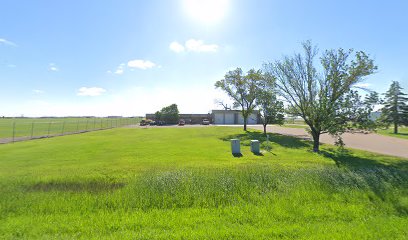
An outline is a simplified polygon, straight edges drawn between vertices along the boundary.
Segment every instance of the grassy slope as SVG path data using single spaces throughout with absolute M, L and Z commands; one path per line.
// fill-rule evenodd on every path
M 393 132 L 393 128 L 385 129 L 381 129 L 377 130 L 377 133 L 380 134 L 388 136 L 401 138 L 406 139 L 408 139 L 408 127 L 399 127 L 398 130 L 398 134 L 394 134 Z
M 263 156 L 255 156 L 249 152 L 249 139 L 265 139 L 257 132 L 244 133 L 238 128 L 217 127 L 193 128 L 115 129 L 4 145 L 0 145 L 0 238 L 96 238 L 128 239 L 141 238 L 239 238 L 260 239 L 264 238 L 349 239 L 361 238 L 402 239 L 407 235 L 408 213 L 408 190 L 407 160 L 371 154 L 360 151 L 339 155 L 327 146 L 323 148 L 322 155 L 309 152 L 310 144 L 296 139 L 277 135 L 272 136 L 272 153 L 265 152 Z M 235 158 L 230 155 L 228 138 L 239 137 L 242 141 L 243 158 Z

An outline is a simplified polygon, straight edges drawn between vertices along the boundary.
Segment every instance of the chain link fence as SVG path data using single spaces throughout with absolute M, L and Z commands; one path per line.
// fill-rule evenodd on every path
M 142 117 L 135 117 L 131 118 L 66 118 L 44 119 L 27 118 L 17 119 L 0 119 L 0 143 L 6 143 L 33 139 L 44 138 L 74 134 L 92 131 L 108 129 L 137 124 L 141 121 Z

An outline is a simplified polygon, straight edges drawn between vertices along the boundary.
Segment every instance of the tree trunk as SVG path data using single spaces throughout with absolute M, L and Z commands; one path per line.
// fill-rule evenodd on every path
M 394 124 L 394 134 L 398 134 L 398 125 L 395 121 Z
M 247 119 L 248 118 L 244 117 L 244 131 L 247 131 Z
M 320 133 L 317 132 L 312 130 L 313 144 L 313 152 L 319 152 L 319 143 Z
M 266 128 L 267 124 L 263 124 L 264 134 L 266 137 Z

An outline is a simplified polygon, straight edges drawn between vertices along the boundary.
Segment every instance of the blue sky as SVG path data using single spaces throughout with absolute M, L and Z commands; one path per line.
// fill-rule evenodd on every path
M 373 57 L 379 68 L 377 73 L 365 79 L 366 86 L 379 92 L 385 92 L 392 80 L 399 81 L 408 93 L 408 1 L 344 1 L 212 0 L 205 1 L 193 0 L 108 1 L 38 1 L 0 0 L 0 115 L 11 116 L 56 116 L 89 115 L 101 116 L 114 115 L 131 116 L 154 112 L 164 106 L 174 103 L 179 104 L 179 110 L 184 113 L 205 113 L 215 108 L 214 99 L 225 99 L 224 95 L 213 86 L 229 70 L 240 66 L 245 72 L 251 68 L 260 68 L 264 62 L 272 61 L 301 50 L 301 42 L 310 39 L 322 50 L 340 47 L 366 51 Z

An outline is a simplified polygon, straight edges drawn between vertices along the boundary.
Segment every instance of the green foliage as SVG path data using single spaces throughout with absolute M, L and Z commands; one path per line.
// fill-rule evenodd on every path
M 275 79 L 273 76 L 269 76 L 265 74 L 261 80 L 258 86 L 258 90 L 256 99 L 256 103 L 259 108 L 262 123 L 264 127 L 264 134 L 266 134 L 266 128 L 267 124 L 278 124 L 282 125 L 284 122 L 284 107 L 283 102 L 278 100 Z
M 291 112 L 302 117 L 310 128 L 314 142 L 313 151 L 319 151 L 319 138 L 321 134 L 326 132 L 339 137 L 347 128 L 352 119 L 348 118 L 350 111 L 354 106 L 350 105 L 355 99 L 355 93 L 350 91 L 353 85 L 361 81 L 363 77 L 372 74 L 377 68 L 367 54 L 360 51 L 355 54 L 354 58 L 349 60 L 353 50 L 346 51 L 342 49 L 334 50 L 326 50 L 320 59 L 323 71 L 319 74 L 316 68 L 314 60 L 317 54 L 317 48 L 313 47 L 310 41 L 303 43 L 304 54 L 296 54 L 292 57 L 285 57 L 283 60 L 265 65 L 266 72 L 273 76 L 277 79 L 277 84 L 281 94 L 289 103 Z
M 157 121 L 161 121 L 162 119 L 162 113 L 160 111 L 156 111 L 155 114 L 155 120 Z
M 165 123 L 173 124 L 177 124 L 179 119 L 179 113 L 178 108 L 176 104 L 172 104 L 168 106 L 163 108 L 159 111 L 156 112 L 155 115 L 156 120 L 161 120 L 167 122 Z
M 243 157 L 235 158 L 231 155 L 229 139 L 233 137 L 246 141 L 257 138 L 264 146 L 266 137 L 258 131 L 245 132 L 237 128 L 219 127 L 199 128 L 143 128 L 115 129 L 61 137 L 0 145 L 0 238 L 9 239 L 205 239 L 271 239 L 278 238 L 319 239 L 405 239 L 408 220 L 408 172 L 407 160 L 357 151 L 347 151 L 340 153 L 323 144 L 320 155 L 307 150 L 311 147 L 309 142 L 276 134 L 269 134 L 272 150 L 260 156 L 253 155 L 247 147 L 242 147 Z
M 393 81 L 388 91 L 385 93 L 384 106 L 381 110 L 382 114 L 380 120 L 380 121 L 384 123 L 388 126 L 392 124 L 394 125 L 394 133 L 397 134 L 399 125 L 408 125 L 408 104 L 407 106 L 408 99 L 405 93 L 402 92 L 402 88 L 397 81 Z
M 246 75 L 243 75 L 242 69 L 238 68 L 228 72 L 224 77 L 224 79 L 220 80 L 215 83 L 215 87 L 220 89 L 227 93 L 227 94 L 234 102 L 234 107 L 240 107 L 242 115 L 244 119 L 244 130 L 246 130 L 247 120 L 256 107 L 256 96 L 258 89 L 258 85 L 263 77 L 261 70 L 250 69 Z
M 369 93 L 364 100 L 360 96 L 357 91 L 351 90 L 342 99 L 338 113 L 343 113 L 337 117 L 340 119 L 335 122 L 341 123 L 342 129 L 339 131 L 337 126 L 334 126 L 334 130 L 328 132 L 336 132 L 340 135 L 344 132 L 345 128 L 350 128 L 374 131 L 378 126 L 377 122 L 370 117 L 376 104 L 381 103 L 377 92 L 373 92 Z

